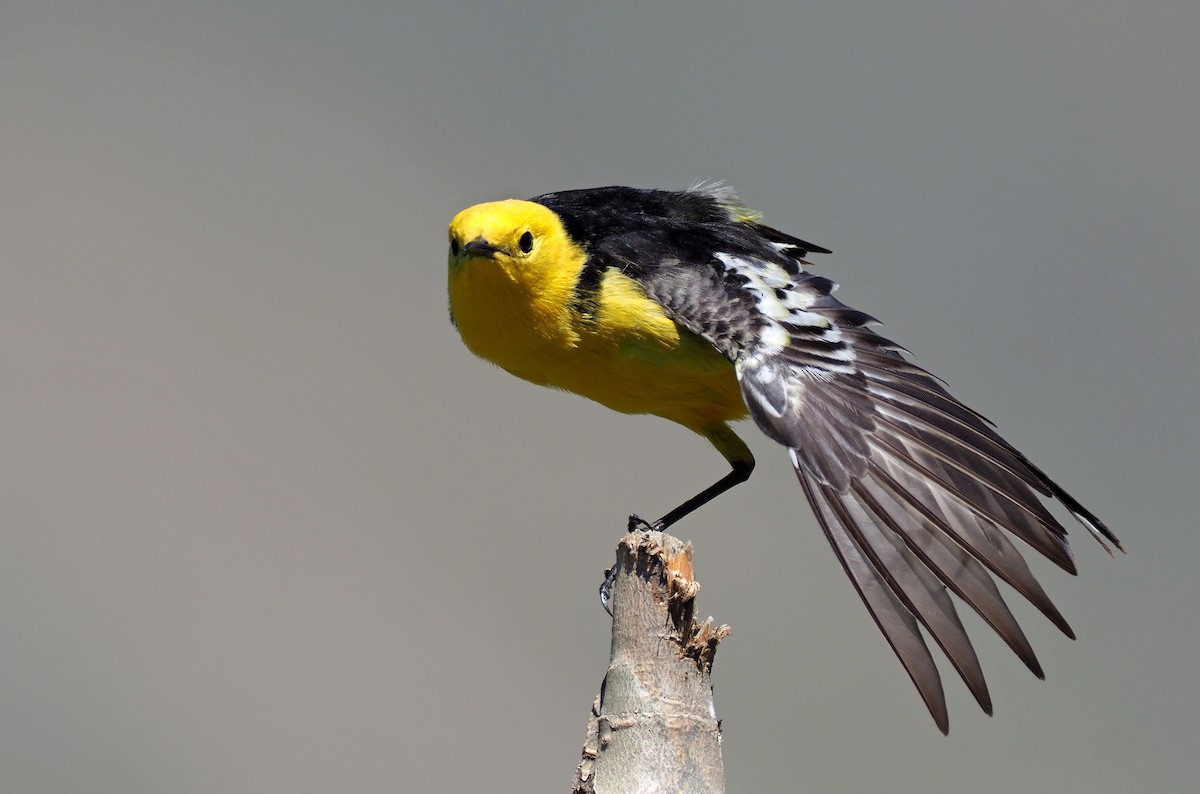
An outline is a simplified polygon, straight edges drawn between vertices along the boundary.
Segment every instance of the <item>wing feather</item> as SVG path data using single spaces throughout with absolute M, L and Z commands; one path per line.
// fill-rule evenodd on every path
M 885 581 L 899 600 L 926 629 L 946 654 L 985 712 L 992 713 L 991 701 L 981 667 L 944 585 L 905 543 L 900 535 L 888 531 L 887 516 L 874 512 L 879 503 L 868 499 L 860 499 L 856 493 L 839 493 L 826 486 L 820 486 L 824 497 L 841 519 L 843 524 L 879 576 Z
M 999 592 L 994 581 L 977 559 L 934 525 L 908 510 L 885 488 L 881 488 L 875 479 L 857 481 L 853 488 L 855 496 L 871 509 L 877 518 L 908 545 L 938 578 L 977 612 L 1000 636 L 1038 678 L 1044 678 L 1044 673 L 1028 641 Z
M 876 319 L 833 298 L 834 281 L 804 272 L 802 256 L 820 249 L 764 227 L 754 226 L 766 237 L 759 251 L 748 250 L 744 237 L 731 238 L 730 251 L 710 258 L 672 255 L 637 272 L 648 293 L 683 327 L 705 338 L 733 362 L 750 414 L 766 434 L 787 447 L 805 495 L 848 577 L 943 732 L 948 724 L 940 676 L 922 636 L 921 626 L 943 651 L 985 712 L 991 713 L 991 702 L 983 672 L 949 594 L 958 596 L 982 617 L 1039 679 L 1044 673 L 1031 645 L 1001 595 L 993 576 L 1009 584 L 1070 638 L 1074 633 L 1029 569 L 1010 537 L 1018 538 L 1068 572 L 1076 572 L 1065 529 L 1042 501 L 1057 498 L 1099 540 L 1121 546 L 1115 536 L 1095 517 L 1002 438 L 984 416 L 955 399 L 938 379 L 904 357 L 905 348 L 873 331 Z
M 942 733 L 948 733 L 948 714 L 938 669 L 921 636 L 916 619 L 868 561 L 851 535 L 846 521 L 822 491 L 818 492 L 809 475 L 798 469 L 802 487 L 839 561 L 881 632 L 913 682 Z

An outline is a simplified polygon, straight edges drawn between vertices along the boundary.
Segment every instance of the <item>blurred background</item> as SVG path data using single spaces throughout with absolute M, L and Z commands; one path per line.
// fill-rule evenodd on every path
M 701 610 L 734 627 L 715 664 L 730 791 L 1165 792 L 1192 790 L 1199 775 L 1200 539 L 1196 529 L 1200 210 L 1200 7 L 1189 1 L 888 2 L 643 4 L 397 2 L 17 2 L 0 11 L 0 787 L 2 792 L 566 791 L 575 766 L 589 707 L 607 663 L 609 624 L 595 593 L 630 511 L 657 516 L 726 471 L 702 441 L 660 419 L 618 416 L 583 400 L 530 386 L 470 356 L 446 319 L 446 222 L 477 201 L 606 184 L 683 188 L 699 180 L 726 179 L 773 225 L 834 250 L 817 269 L 842 283 L 841 299 L 886 321 L 886 331 L 1123 536 L 1131 554 L 1115 561 L 1074 527 L 1080 577 L 1031 561 L 1080 637 L 1074 644 L 1012 596 L 1049 677 L 1041 684 L 970 614 L 997 708 L 987 719 L 945 667 L 953 730 L 943 738 L 843 576 L 809 512 L 782 450 L 744 425 L 760 463 L 755 478 L 676 528 L 696 545 Z

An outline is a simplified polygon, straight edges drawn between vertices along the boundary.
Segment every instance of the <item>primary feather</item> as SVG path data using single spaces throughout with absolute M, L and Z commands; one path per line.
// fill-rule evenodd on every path
M 547 194 L 528 201 L 493 202 L 464 210 L 452 221 L 449 287 L 452 317 L 469 348 L 522 378 L 582 394 L 619 411 L 661 415 L 706 436 L 730 463 L 731 473 L 655 522 L 662 529 L 749 476 L 755 461 L 728 423 L 749 414 L 767 435 L 786 447 L 808 501 L 843 568 L 944 733 L 949 726 L 940 678 L 919 626 L 941 647 L 983 709 L 991 714 L 991 700 L 980 666 L 946 589 L 976 610 L 1039 678 L 1042 668 L 991 577 L 1000 577 L 1071 637 L 1073 633 L 1009 539 L 1013 535 L 1072 574 L 1076 566 L 1063 527 L 1046 508 L 1042 498 L 1057 498 L 1102 543 L 1121 544 L 1103 524 L 998 435 L 984 418 L 952 397 L 935 378 L 906 359 L 898 345 L 874 332 L 875 319 L 834 299 L 835 283 L 805 270 L 807 255 L 829 251 L 766 226 L 725 187 L 676 192 L 609 187 Z

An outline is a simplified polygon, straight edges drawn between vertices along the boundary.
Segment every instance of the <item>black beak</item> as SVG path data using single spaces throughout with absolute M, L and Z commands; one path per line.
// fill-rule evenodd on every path
M 491 245 L 482 237 L 478 237 L 466 243 L 463 247 L 463 254 L 467 256 L 477 256 L 481 257 L 492 258 L 500 249 Z

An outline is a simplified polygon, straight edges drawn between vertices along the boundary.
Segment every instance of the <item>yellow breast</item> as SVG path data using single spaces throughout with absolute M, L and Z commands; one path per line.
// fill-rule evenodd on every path
M 477 239 L 514 241 L 496 244 L 499 251 L 491 256 L 451 257 L 448 291 L 453 319 L 468 349 L 523 379 L 575 392 L 623 413 L 652 413 L 699 430 L 744 416 L 746 411 L 731 363 L 702 339 L 675 324 L 658 303 L 648 298 L 638 282 L 612 269 L 605 272 L 588 313 L 580 313 L 575 306 L 575 286 L 588 255 L 557 227 L 557 217 L 542 218 L 543 207 L 525 208 L 530 202 L 502 202 L 464 210 L 451 225 L 451 237 L 462 241 Z M 537 230 L 537 247 L 523 255 L 513 247 L 526 227 Z

